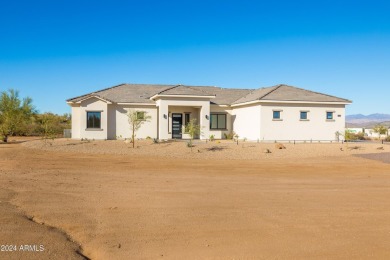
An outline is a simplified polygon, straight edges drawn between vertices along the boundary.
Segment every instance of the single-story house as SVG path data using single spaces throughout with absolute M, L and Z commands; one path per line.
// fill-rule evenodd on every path
M 255 140 L 259 141 L 268 140 L 286 141 L 291 140 L 314 140 L 335 141 L 344 138 L 337 133 L 345 133 L 345 107 L 352 101 L 287 85 L 280 85 L 256 89 L 233 89 L 208 86 L 164 85 L 140 84 L 122 84 L 67 100 L 72 110 L 72 138 L 105 139 L 130 138 L 131 133 L 127 115 L 128 111 L 137 111 L 141 120 L 146 114 L 152 118 L 144 122 L 136 134 L 136 138 L 156 138 L 161 140 L 189 138 L 184 126 L 192 119 L 196 119 L 201 128 L 200 139 L 209 139 L 211 135 L 216 139 L 224 139 L 227 135 L 236 134 L 239 139 Z

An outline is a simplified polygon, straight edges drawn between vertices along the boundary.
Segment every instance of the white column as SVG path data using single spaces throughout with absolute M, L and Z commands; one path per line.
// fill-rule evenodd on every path
M 166 101 L 162 100 L 158 100 L 156 103 L 159 108 L 158 111 L 158 135 L 160 140 L 166 140 L 169 138 L 168 129 L 168 104 Z
M 200 139 L 208 139 L 210 134 L 210 102 L 204 102 L 200 110 L 200 122 L 201 132 Z

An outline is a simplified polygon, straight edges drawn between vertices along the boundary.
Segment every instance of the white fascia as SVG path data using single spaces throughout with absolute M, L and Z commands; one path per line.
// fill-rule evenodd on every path
M 156 104 L 146 103 L 129 103 L 123 102 L 121 103 L 116 103 L 119 105 L 125 105 L 138 106 L 136 105 L 141 106 L 156 106 Z
M 253 101 L 236 104 L 230 105 L 233 107 L 248 105 L 260 103 L 277 103 L 296 104 L 318 104 L 337 105 L 347 105 L 353 103 L 351 102 L 324 102 L 306 101 L 289 101 L 271 100 L 257 100 Z
M 95 98 L 107 103 L 107 104 L 111 104 L 113 103 L 109 101 L 102 98 L 98 96 L 92 95 L 94 96 L 89 96 L 79 101 L 75 102 L 72 103 L 80 104 L 82 102 L 91 98 Z

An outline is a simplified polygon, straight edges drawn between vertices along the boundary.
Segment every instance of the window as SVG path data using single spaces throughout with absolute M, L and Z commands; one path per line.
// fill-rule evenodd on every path
M 306 111 L 301 111 L 300 114 L 300 120 L 308 120 L 308 112 Z
M 281 120 L 281 111 L 275 111 L 277 110 L 273 111 L 273 119 L 276 120 Z
M 87 112 L 87 128 L 100 129 L 101 127 L 101 112 Z
M 210 117 L 210 129 L 226 129 L 226 114 L 211 114 Z
M 138 111 L 136 112 L 137 114 L 137 120 L 144 120 L 145 118 L 145 112 L 143 111 Z
M 190 114 L 189 113 L 185 113 L 185 118 L 184 123 L 186 127 L 189 123 L 190 121 Z
M 334 118 L 334 112 L 326 112 L 326 119 L 329 120 L 333 120 Z

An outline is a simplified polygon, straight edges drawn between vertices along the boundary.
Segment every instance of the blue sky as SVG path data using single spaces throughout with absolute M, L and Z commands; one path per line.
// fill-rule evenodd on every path
M 12 88 L 18 89 L 21 96 L 31 96 L 39 112 L 70 113 L 65 99 L 122 83 L 149 83 L 203 85 L 212 85 L 229 88 L 254 88 L 270 86 L 283 83 L 350 99 L 355 102 L 347 108 L 347 114 L 390 113 L 390 3 L 386 1 L 279 1 L 128 1 L 0 1 L 0 91 Z

